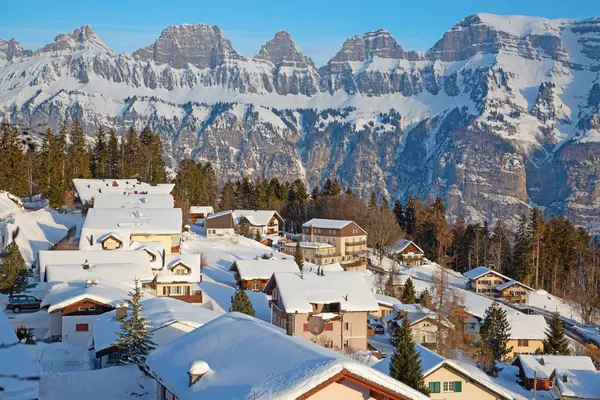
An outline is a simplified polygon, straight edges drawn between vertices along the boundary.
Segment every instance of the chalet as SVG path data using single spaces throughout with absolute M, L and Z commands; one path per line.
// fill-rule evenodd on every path
M 528 304 L 529 296 L 533 291 L 532 288 L 519 282 L 514 280 L 511 280 L 507 282 L 497 286 L 495 290 L 499 293 L 499 297 L 505 301 L 515 304 Z
M 297 264 L 293 259 L 273 259 L 243 260 L 238 260 L 233 262 L 229 270 L 233 272 L 238 285 L 242 289 L 262 292 L 268 281 L 275 272 L 281 272 L 298 273 L 299 271 Z
M 140 303 L 142 306 L 141 313 L 149 322 L 153 342 L 158 346 L 162 346 L 216 318 L 222 314 L 168 297 L 143 298 Z M 95 357 L 95 365 L 100 368 L 112 365 L 119 359 L 120 355 L 115 344 L 121 327 L 121 320 L 128 315 L 128 309 L 120 309 L 105 313 L 97 317 L 93 334 L 93 350 Z
M 165 255 L 164 266 L 157 273 L 155 277 L 154 284 L 157 296 L 167 296 L 191 303 L 202 303 L 202 292 L 199 287 L 199 283 L 202 283 L 201 262 L 200 254 L 188 254 L 184 255 L 178 254 Z
M 38 253 L 37 271 L 42 282 L 63 281 L 88 278 L 102 280 L 129 281 L 134 277 L 145 281 L 148 277 L 148 271 L 151 271 L 147 253 L 133 250 L 113 251 L 80 250 L 76 251 L 68 250 L 43 250 Z M 53 270 L 53 276 L 46 277 L 46 271 L 50 266 Z M 64 274 L 72 274 L 70 279 Z M 83 268 L 87 263 L 87 269 Z
M 472 312 L 465 308 L 463 315 L 463 323 L 464 333 L 471 336 L 475 339 L 479 336 L 480 332 L 481 325 L 483 321 L 482 317 Z
M 520 383 L 528 390 L 532 390 L 536 381 L 536 390 L 541 391 L 547 391 L 551 390 L 553 385 L 550 378 L 555 369 L 566 370 L 584 370 L 595 371 L 596 369 L 590 357 L 584 356 L 556 355 L 525 355 L 523 354 L 518 356 L 513 360 L 512 365 L 518 367 Z
M 277 235 L 279 231 L 279 227 L 283 225 L 283 219 L 278 212 L 270 210 L 234 210 L 233 215 L 237 228 L 240 232 L 248 234 L 253 236 L 257 234 L 266 236 Z
M 379 311 L 370 314 L 371 317 L 376 318 L 383 318 L 387 316 L 396 312 L 394 308 L 395 305 L 402 304 L 399 300 L 393 297 L 388 296 L 381 294 L 374 294 L 379 307 Z
M 412 309 L 411 305 L 405 305 L 401 304 L 400 307 L 396 306 L 396 311 L 397 318 L 393 320 L 391 325 L 388 323 L 389 331 L 393 334 L 402 324 L 404 318 L 408 319 L 409 324 L 414 342 L 424 346 L 434 348 L 437 342 L 438 328 L 438 318 L 437 314 L 422 306 L 418 306 Z M 447 326 L 451 326 L 451 324 L 447 319 L 443 318 L 441 324 Z M 402 309 L 410 309 L 410 311 L 402 311 Z
M 0 398 L 8 400 L 12 399 L 16 400 L 21 399 L 39 399 L 39 382 L 41 369 L 39 364 L 34 363 L 24 343 L 20 343 L 15 333 L 15 330 L 4 313 L 0 313 L 0 358 L 3 362 L 0 362 Z M 23 378 L 24 379 L 14 379 L 15 376 Z
M 512 354 L 508 355 L 504 361 L 509 361 L 522 354 L 526 355 L 533 354 L 539 351 L 543 350 L 543 341 L 546 337 L 545 333 L 548 328 L 545 318 L 541 315 L 529 315 L 517 313 L 508 315 L 508 319 L 511 329 L 510 334 L 510 338 L 507 343 L 507 347 L 512 349 Z
M 345 220 L 317 219 L 312 219 L 302 225 L 302 242 L 307 243 L 322 243 L 332 245 L 335 251 L 325 258 L 332 258 L 331 255 L 338 257 L 341 265 L 347 270 L 364 272 L 366 269 L 366 252 L 367 232 L 354 222 Z M 339 262 L 336 259 L 330 262 Z M 323 262 L 315 264 L 327 264 Z
M 130 209 L 143 208 L 141 209 L 152 208 L 158 209 L 165 208 L 174 208 L 174 200 L 172 194 L 140 194 L 128 195 L 109 193 L 100 193 L 94 196 L 94 201 L 93 208 L 126 209 Z
M 552 373 L 550 379 L 552 388 L 551 389 L 552 398 L 558 400 L 596 400 L 600 399 L 600 371 L 580 369 L 563 369 L 557 368 Z
M 407 239 L 399 239 L 393 246 L 390 252 L 391 258 L 395 260 L 401 264 L 411 266 L 417 266 L 423 264 L 424 254 L 423 250 L 419 247 L 412 241 Z
M 172 194 L 175 185 L 168 183 L 155 185 L 141 182 L 136 179 L 73 179 L 73 183 L 76 191 L 78 200 L 83 204 L 89 203 L 93 204 L 96 195 L 101 194 L 128 195 L 163 194 Z
M 300 242 L 299 244 L 303 259 L 316 265 L 321 266 L 341 262 L 341 254 L 338 253 L 334 245 L 328 243 L 308 242 Z M 284 243 L 284 247 L 283 249 L 284 253 L 292 256 L 296 253 L 297 242 Z
M 214 210 L 212 206 L 191 206 L 189 212 L 191 223 L 203 225 L 204 223 L 204 219 L 209 215 L 214 213 Z
M 512 280 L 496 271 L 480 266 L 464 273 L 464 276 L 468 278 L 467 289 L 471 290 L 477 293 L 483 294 L 495 298 L 499 297 L 500 294 L 496 287 Z
M 356 399 L 424 400 L 428 397 L 392 378 L 345 356 L 322 347 L 296 336 L 286 335 L 285 331 L 263 321 L 237 313 L 229 313 L 211 321 L 150 353 L 146 360 L 148 372 L 157 382 L 158 400 L 191 400 L 200 398 L 213 399 L 321 399 L 325 400 Z
M 328 272 L 323 275 L 312 273 L 283 273 L 275 272 L 263 291 L 271 297 L 270 303 L 272 323 L 293 333 L 329 348 L 340 350 L 367 350 L 367 315 L 378 311 L 378 305 L 362 274 L 355 272 Z
M 182 211 L 178 208 L 166 208 L 158 209 L 154 208 L 142 209 L 104 209 L 90 208 L 81 231 L 80 250 L 129 250 L 133 241 L 152 242 L 161 242 L 167 253 L 179 253 L 182 218 Z
M 77 346 L 86 346 L 93 332 L 95 320 L 99 315 L 112 310 L 121 305 L 128 295 L 130 288 L 116 283 L 107 283 L 90 280 L 85 281 L 73 281 L 58 283 L 52 286 L 43 300 L 41 305 L 50 315 L 50 337 L 56 339 L 60 339 L 64 342 Z
M 235 233 L 236 225 L 232 209 L 227 211 L 223 211 L 208 215 L 205 219 L 204 225 L 207 237 L 232 237 Z
M 489 400 L 511 400 L 515 397 L 502 387 L 497 385 L 482 371 L 475 366 L 456 360 L 447 359 L 422 346 L 416 344 L 416 350 L 420 357 L 422 375 L 430 393 L 430 398 L 437 400 L 461 400 L 466 399 Z M 389 374 L 390 364 L 390 356 L 373 365 L 373 368 L 385 374 Z

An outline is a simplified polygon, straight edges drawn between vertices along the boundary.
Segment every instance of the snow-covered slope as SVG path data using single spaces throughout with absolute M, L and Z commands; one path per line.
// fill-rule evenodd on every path
M 129 126 L 149 124 L 163 136 L 166 158 L 172 167 L 185 156 L 212 161 L 223 180 L 247 175 L 285 179 L 305 178 L 311 186 L 335 175 L 343 184 L 364 195 L 374 188 L 393 198 L 417 194 L 423 197 L 439 194 L 446 198 L 451 213 L 476 218 L 502 218 L 515 221 L 533 203 L 597 229 L 600 225 L 596 210 L 600 202 L 595 186 L 600 133 L 600 17 L 583 20 L 551 20 L 531 17 L 478 14 L 465 17 L 430 49 L 422 53 L 406 50 L 384 29 L 349 38 L 327 64 L 318 69 L 284 30 L 279 32 L 251 59 L 238 54 L 217 26 L 187 25 L 166 27 L 156 42 L 127 55 L 110 50 L 88 25 L 57 37 L 55 41 L 35 51 L 22 49 L 16 40 L 0 41 L 0 117 L 22 126 L 50 125 L 56 129 L 62 117 L 81 117 L 90 131 L 97 123 L 121 132 Z

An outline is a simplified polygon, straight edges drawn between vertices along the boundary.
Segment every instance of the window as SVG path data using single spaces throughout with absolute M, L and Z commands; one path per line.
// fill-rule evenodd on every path
M 349 342 L 348 340 L 344 340 L 343 347 L 345 349 L 347 349 L 349 346 Z
M 308 323 L 304 323 L 303 326 L 303 330 L 304 332 L 308 332 L 309 330 L 309 328 Z
M 462 392 L 462 382 L 460 381 L 453 381 L 449 382 L 443 382 L 443 392 Z
M 256 291 L 260 290 L 259 289 L 259 284 L 255 283 L 251 285 L 251 290 Z
M 430 393 L 439 393 L 441 392 L 440 387 L 440 382 L 429 382 L 428 386 Z
M 344 325 L 344 329 L 347 331 L 351 330 L 351 323 L 347 322 L 345 322 Z
M 175 275 L 186 275 L 188 274 L 188 270 L 184 268 L 179 268 L 179 267 L 175 269 L 174 272 Z
M 89 331 L 89 326 L 87 323 L 83 323 L 81 324 L 76 324 L 76 332 L 85 332 Z
M 94 306 L 90 306 L 92 307 L 88 307 L 88 311 L 95 311 L 96 309 L 96 307 Z
M 523 347 L 528 347 L 529 345 L 529 341 L 526 339 L 519 339 L 518 342 L 518 346 Z
M 333 331 L 333 323 L 325 323 L 325 329 L 323 330 L 328 331 Z
M 81 312 L 82 312 L 86 311 L 86 307 L 78 307 L 78 311 Z

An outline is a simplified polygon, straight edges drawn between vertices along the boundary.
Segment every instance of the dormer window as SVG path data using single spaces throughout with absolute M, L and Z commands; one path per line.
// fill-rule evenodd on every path
M 143 250 L 147 253 L 150 262 L 155 262 L 157 257 L 154 253 L 149 250 L 145 248 Z
M 189 275 L 191 272 L 191 268 L 182 262 L 178 262 L 172 266 L 171 270 L 174 275 Z

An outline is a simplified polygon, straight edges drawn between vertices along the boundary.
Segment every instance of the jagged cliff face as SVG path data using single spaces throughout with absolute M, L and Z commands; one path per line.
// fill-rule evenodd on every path
M 422 53 L 406 50 L 384 29 L 349 38 L 327 64 L 319 68 L 299 48 L 288 33 L 280 30 L 252 59 L 238 54 L 217 26 L 187 25 L 167 27 L 155 43 L 129 54 L 117 54 L 107 47 L 88 25 L 57 37 L 55 41 L 35 51 L 23 49 L 15 39 L 0 41 L 0 118 L 22 126 L 49 125 L 57 130 L 61 118 L 79 116 L 90 131 L 98 124 L 122 132 L 132 124 L 139 128 L 148 122 L 162 136 L 167 162 L 174 168 L 183 157 L 212 161 L 223 180 L 249 175 L 263 178 L 304 179 L 312 186 L 334 175 L 346 186 L 363 195 L 375 189 L 391 198 L 443 196 L 452 215 L 514 221 L 533 204 L 543 207 L 547 213 L 565 214 L 578 223 L 599 230 L 600 117 L 600 18 L 576 21 L 479 14 L 464 18 L 429 50 Z

